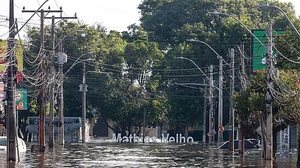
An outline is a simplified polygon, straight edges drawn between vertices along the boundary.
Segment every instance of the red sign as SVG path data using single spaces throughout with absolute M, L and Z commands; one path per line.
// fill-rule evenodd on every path
M 225 129 L 224 126 L 219 126 L 219 132 L 222 133 L 226 130 Z

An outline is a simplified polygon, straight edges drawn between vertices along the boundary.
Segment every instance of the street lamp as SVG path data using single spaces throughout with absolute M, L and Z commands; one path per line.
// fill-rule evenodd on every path
M 259 38 L 255 36 L 249 28 L 234 15 L 226 13 L 219 12 L 215 11 L 216 12 L 207 12 L 210 14 L 222 16 L 230 17 L 234 19 L 240 23 L 255 39 L 263 46 L 266 46 L 258 39 Z
M 286 18 L 289 22 L 298 35 L 300 36 L 300 33 L 299 32 L 292 22 L 287 15 L 282 9 L 277 6 L 266 4 L 261 4 L 254 7 L 255 8 L 260 9 L 267 8 L 271 8 L 279 10 Z
M 196 39 L 187 39 L 186 41 L 190 42 L 201 43 L 205 45 L 210 49 L 216 54 L 218 59 L 219 59 L 219 86 L 218 107 L 218 125 L 219 129 L 218 134 L 218 143 L 223 142 L 223 133 L 222 131 L 224 130 L 223 121 L 223 62 L 228 65 L 230 66 L 223 58 L 223 57 L 218 54 L 210 45 L 203 41 Z
M 192 60 L 188 58 L 182 57 L 177 57 L 178 59 L 182 59 L 187 60 L 194 64 L 197 68 L 205 77 L 208 82 L 209 80 L 209 94 L 208 92 L 209 98 L 209 130 L 208 134 L 209 138 L 209 144 L 211 144 L 213 140 L 214 131 L 213 128 L 213 71 L 212 73 L 213 69 L 212 64 L 210 67 L 210 76 L 208 77 L 196 63 Z M 206 141 L 206 108 L 204 108 L 203 123 L 203 143 L 207 142 Z M 207 96 L 206 88 L 205 90 L 205 101 L 206 99 L 206 94 Z M 204 107 L 206 107 L 206 100 L 204 104 Z
M 267 125 L 266 126 L 268 131 L 267 135 L 269 138 L 266 143 L 269 145 L 265 145 L 266 154 L 265 159 L 271 159 L 272 161 L 272 149 L 273 151 L 272 144 L 273 146 L 272 137 L 273 139 L 272 134 L 272 103 L 270 106 L 269 102 L 267 105 L 266 103 L 266 110 L 268 114 L 268 115 L 265 122 L 269 124 Z M 272 22 L 270 22 L 268 30 L 268 36 L 271 38 L 268 38 L 268 44 L 266 48 L 267 50 L 268 62 L 267 60 L 268 68 L 268 77 L 267 81 L 268 81 L 267 87 L 269 88 L 273 85 L 272 80 L 269 79 L 269 77 L 272 65 L 272 48 L 274 48 L 280 55 L 286 59 L 291 61 L 293 62 L 295 62 L 289 59 L 280 52 L 276 47 L 272 45 Z M 233 15 L 219 12 L 209 12 L 212 14 L 221 15 L 234 18 L 237 21 L 257 40 L 262 46 L 266 46 L 249 30 L 249 28 L 245 25 L 237 18 Z M 269 92 L 267 92 L 266 96 L 269 100 Z M 233 152 L 234 150 L 234 143 L 233 141 L 232 146 Z M 263 6 L 266 7 L 266 5 Z
M 110 74 L 106 72 L 90 71 L 85 71 L 85 63 L 84 61 L 83 68 L 83 77 L 82 84 L 79 85 L 80 89 L 79 91 L 83 92 L 82 93 L 82 143 L 85 143 L 86 141 L 86 92 L 88 91 L 87 88 L 86 79 L 86 75 L 89 73 L 97 73 L 109 75 Z
M 223 59 L 223 57 L 218 54 L 210 45 L 203 41 L 196 39 L 186 39 L 187 42 L 192 42 L 201 43 L 205 45 L 209 48 L 216 54 L 218 59 L 221 59 L 219 58 Z M 229 65 L 225 60 L 223 61 Z
M 211 14 L 224 16 L 233 18 L 234 19 L 240 23 L 252 36 L 253 37 L 263 46 L 264 46 L 266 45 L 262 43 L 261 40 L 257 39 L 259 38 L 253 34 L 251 30 L 236 17 L 234 15 L 225 13 L 217 12 L 207 12 Z M 296 63 L 300 63 L 298 62 L 297 62 L 293 60 L 292 60 L 284 55 L 274 46 L 273 47 L 276 51 L 278 53 L 285 59 L 291 62 Z M 296 28 L 294 28 L 298 35 L 300 36 L 300 35 Z M 295 26 L 290 22 L 292 24 L 293 28 Z M 272 7 L 276 7 L 274 6 L 269 6 Z M 263 6 L 266 7 L 266 5 Z
M 208 77 L 196 63 L 192 60 L 188 58 L 184 57 L 177 57 L 178 59 L 182 59 L 187 60 L 194 64 L 201 73 L 207 78 L 208 78 Z

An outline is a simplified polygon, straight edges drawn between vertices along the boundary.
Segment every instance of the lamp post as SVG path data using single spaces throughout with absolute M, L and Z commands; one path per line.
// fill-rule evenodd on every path
M 87 139 L 86 138 L 86 92 L 88 91 L 87 88 L 88 87 L 86 83 L 86 77 L 87 73 L 103 73 L 109 75 L 107 72 L 88 71 L 86 71 L 86 65 L 84 60 L 83 65 L 83 71 L 82 71 L 83 73 L 82 84 L 79 86 L 80 88 L 79 92 L 80 90 L 82 93 L 82 143 L 86 143 Z
M 86 65 L 84 60 L 82 63 L 82 74 L 83 72 L 82 84 L 80 86 L 80 91 L 82 91 L 82 143 L 85 143 L 86 141 L 86 95 L 87 89 L 86 80 L 85 75 L 86 77 Z M 86 35 L 85 32 L 81 31 L 80 32 L 80 37 L 83 39 L 85 39 Z M 82 49 L 82 54 L 84 51 L 84 46 Z
M 209 144 L 211 144 L 213 140 L 214 131 L 213 128 L 213 92 L 213 80 L 212 65 L 210 68 L 210 72 L 211 72 L 209 77 L 205 74 L 199 66 L 192 60 L 188 58 L 184 57 L 176 57 L 179 59 L 187 60 L 194 64 L 197 68 L 205 77 L 204 83 L 209 82 L 209 90 L 208 94 L 209 98 L 209 131 L 207 135 L 209 136 Z M 203 122 L 203 143 L 207 142 L 206 141 L 206 108 L 204 109 Z M 205 90 L 205 97 L 207 94 L 207 92 Z M 205 104 L 206 106 L 206 102 L 205 100 Z M 205 98 L 206 101 L 206 97 Z
M 234 19 L 242 25 L 252 36 L 253 37 L 263 46 L 265 46 L 258 37 L 256 37 L 248 27 L 240 20 L 236 17 L 235 16 L 235 15 L 225 13 L 219 12 L 207 12 L 210 14 L 223 16 L 230 17 Z
M 273 9 L 271 8 L 278 10 L 284 15 L 291 25 L 292 27 L 299 36 L 300 36 L 300 33 L 299 32 L 292 22 L 287 15 L 282 9 L 277 6 L 266 4 L 261 4 L 256 6 L 255 7 L 255 8 L 260 9 L 266 8 L 270 8 Z
M 194 89 L 200 89 L 198 88 L 193 86 L 203 86 L 206 88 L 202 89 L 201 87 L 200 90 L 204 92 L 204 96 L 203 113 L 203 128 L 202 141 L 205 145 L 206 141 L 206 120 L 207 116 L 206 118 L 207 113 L 206 115 L 207 107 L 207 100 L 206 98 L 208 94 L 207 91 L 207 87 L 208 85 L 206 83 L 206 79 L 203 79 L 203 84 L 195 83 L 174 83 L 177 85 L 188 88 Z
M 203 41 L 196 39 L 187 39 L 186 41 L 190 42 L 201 43 L 205 45 L 210 49 L 216 54 L 219 61 L 219 88 L 218 105 L 218 125 L 219 129 L 218 134 L 218 143 L 223 142 L 223 133 L 224 129 L 223 122 L 223 62 L 226 63 L 229 67 L 229 65 L 223 58 L 223 57 L 218 54 L 210 45 Z
M 264 131 L 266 135 L 263 135 L 264 139 L 268 139 L 262 144 L 266 144 L 264 146 L 265 151 L 263 151 L 265 160 L 273 160 L 273 140 L 272 133 L 273 135 L 272 128 L 272 99 L 269 92 L 271 90 L 269 89 L 272 85 L 272 80 L 268 79 L 271 78 L 269 72 L 267 74 L 268 75 L 267 80 L 267 86 L 268 90 L 265 97 L 266 97 L 266 106 L 265 111 L 267 111 L 263 114 L 261 127 L 262 131 L 262 135 Z M 272 23 L 269 23 L 268 29 L 267 33 L 269 38 L 268 37 L 267 45 L 265 45 L 251 32 L 247 26 L 243 24 L 240 20 L 233 15 L 219 12 L 211 12 L 211 14 L 221 15 L 231 17 L 235 19 L 237 21 L 255 38 L 262 46 L 266 46 L 267 52 L 267 62 L 268 72 L 272 67 L 273 69 L 272 62 L 272 49 L 274 48 L 279 54 L 285 58 L 286 58 L 281 52 L 277 50 L 275 46 L 273 46 L 272 37 Z M 289 19 L 283 11 L 279 8 L 274 6 L 264 5 L 258 5 L 261 7 L 272 7 L 278 9 L 285 14 L 285 15 L 288 19 L 290 21 Z M 296 32 L 298 33 L 297 29 Z
M 300 34 L 296 27 L 294 25 L 291 21 L 287 15 L 282 9 L 277 6 L 275 6 L 267 4 L 264 4 L 256 6 L 258 8 L 273 8 L 279 10 L 283 15 L 284 13 L 284 15 L 291 25 L 296 33 L 297 33 L 299 37 L 300 35 Z M 298 149 L 297 147 L 298 151 L 297 162 L 297 167 L 300 167 L 300 157 L 299 153 L 300 149 L 300 146 L 298 145 Z M 300 133 L 298 136 L 298 144 L 299 144 L 300 144 Z M 298 131 L 299 125 L 297 125 L 297 133 Z M 272 50 L 272 46 L 270 49 L 270 47 L 267 49 Z M 272 29 L 272 27 L 271 25 L 269 29 Z M 270 53 L 273 51 L 269 51 Z M 270 60 L 268 61 L 272 63 Z M 271 53 L 270 56 L 272 56 Z M 268 32 L 271 33 L 273 32 Z M 293 60 L 292 62 L 294 62 Z
M 85 143 L 86 141 L 86 95 L 87 89 L 86 80 L 85 75 L 86 77 L 86 65 L 84 61 L 83 64 L 83 71 L 82 69 L 83 74 L 83 78 L 81 87 L 82 95 L 82 143 Z

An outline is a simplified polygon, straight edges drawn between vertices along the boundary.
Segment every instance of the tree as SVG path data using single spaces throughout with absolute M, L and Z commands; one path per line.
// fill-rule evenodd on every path
M 271 89 L 274 102 L 273 107 L 273 141 L 274 155 L 276 152 L 276 136 L 279 131 L 284 129 L 287 125 L 292 124 L 299 122 L 298 118 L 300 114 L 298 99 L 299 100 L 300 83 L 299 85 L 298 81 L 300 73 L 294 70 L 280 70 L 277 76 L 273 76 L 274 82 L 274 88 Z M 258 127 L 259 119 L 261 115 L 265 108 L 265 98 L 264 100 L 266 89 L 266 76 L 265 72 L 257 72 L 251 79 L 248 86 L 244 90 L 238 91 L 235 98 L 236 106 L 236 110 L 238 118 L 241 122 L 242 130 L 245 137 L 250 137 L 256 132 L 254 132 Z

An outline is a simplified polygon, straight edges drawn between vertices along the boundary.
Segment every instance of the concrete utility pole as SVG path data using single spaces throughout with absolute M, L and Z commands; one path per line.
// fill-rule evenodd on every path
M 219 61 L 219 88 L 218 105 L 218 129 L 219 127 L 218 136 L 218 143 L 223 142 L 223 133 L 222 131 L 224 130 L 223 123 L 223 59 L 220 57 L 218 57 Z
M 85 74 L 86 76 L 86 65 L 84 61 L 83 64 L 83 68 L 82 70 L 83 74 L 82 93 L 82 143 L 85 143 L 86 141 L 86 94 L 87 90 L 86 79 Z
M 206 133 L 207 135 L 206 126 L 207 121 L 206 123 L 207 113 L 207 84 L 206 86 L 207 82 L 207 79 L 203 79 L 205 86 L 204 102 L 203 113 L 203 135 L 202 139 L 204 144 L 206 143 Z
M 142 127 L 143 137 L 142 142 L 145 143 L 145 134 L 146 120 L 146 109 L 143 108 L 143 129 Z
M 229 139 L 232 142 L 229 144 L 233 145 L 230 147 L 234 152 L 234 136 L 235 138 L 234 131 L 235 130 L 234 127 L 235 123 L 234 118 L 235 118 L 234 109 L 234 90 L 235 84 L 234 86 L 235 78 L 235 71 L 234 62 L 235 64 L 234 57 L 234 50 L 232 47 L 229 51 L 230 56 L 231 60 L 231 66 L 230 83 L 230 103 L 229 120 L 230 121 L 229 124 L 231 121 L 232 132 L 231 130 L 231 135 Z
M 66 63 L 66 58 L 67 56 L 63 51 L 62 43 L 59 44 L 58 53 L 58 73 L 60 74 L 60 78 L 59 80 L 60 82 L 58 92 L 58 99 L 57 97 L 58 105 L 58 144 L 60 145 L 64 145 L 64 115 L 63 117 L 64 102 L 63 97 L 64 99 L 63 92 L 63 81 L 64 77 L 63 70 L 63 64 Z
M 245 90 L 246 88 L 246 74 L 245 67 L 244 50 L 244 44 L 241 44 L 240 51 L 241 52 L 240 55 L 241 74 L 240 78 L 242 90 Z M 239 152 L 243 157 L 244 155 L 244 136 L 243 134 L 241 121 L 239 121 L 238 128 L 238 142 Z
M 39 121 L 39 150 L 40 152 L 44 152 L 45 150 L 45 106 L 46 102 L 45 101 L 46 94 L 45 93 L 45 86 L 43 83 L 40 87 L 40 90 L 38 96 L 38 103 Z M 40 14 L 41 19 L 40 32 L 40 41 L 41 47 L 40 45 L 42 55 L 44 50 L 44 44 L 45 40 L 44 35 L 44 28 L 45 12 L 48 13 L 60 13 L 63 11 L 61 10 L 49 10 L 51 9 L 46 10 L 40 9 L 42 10 L 25 10 L 25 9 L 21 11 L 24 12 L 31 13 L 35 13 L 39 12 Z M 43 64 L 41 67 L 41 72 L 42 72 L 48 67 L 42 67 L 46 65 Z M 43 54 L 40 58 L 40 59 L 42 62 L 44 58 L 45 59 Z
M 266 107 L 265 111 L 262 116 L 265 127 L 265 145 L 266 143 L 265 150 L 265 160 L 273 160 L 273 137 L 272 108 L 273 100 L 271 92 L 271 90 L 273 87 L 273 81 L 271 75 L 274 70 L 273 67 L 273 53 L 272 48 L 273 44 L 272 37 L 272 22 L 270 21 L 268 25 L 267 34 L 267 65 L 267 90 L 265 98 L 266 102 Z
M 16 137 L 17 139 L 16 130 L 16 107 L 15 98 L 16 84 L 14 79 L 15 77 L 15 61 L 16 57 L 15 50 L 16 52 L 15 45 L 15 30 L 14 9 L 14 0 L 10 0 L 9 7 L 9 32 L 8 45 L 7 52 L 8 54 L 6 59 L 8 63 L 7 74 L 7 89 L 6 91 L 7 101 L 6 113 L 7 117 L 6 122 L 7 129 L 6 127 L 7 133 L 7 161 L 11 161 L 15 163 L 17 155 L 16 150 Z
M 53 148 L 54 144 L 54 125 L 53 127 L 54 119 L 54 87 L 55 83 L 53 80 L 52 83 L 50 85 L 50 108 L 49 127 L 49 148 Z M 50 17 L 44 17 L 44 19 L 51 19 L 52 21 L 51 28 L 52 46 L 52 55 L 51 60 L 50 75 L 51 73 L 54 80 L 55 73 L 56 74 L 54 66 L 55 49 L 56 49 L 55 44 L 55 19 L 77 19 L 76 15 L 76 13 L 74 17 L 61 17 L 63 16 L 57 17 L 54 16 Z M 63 132 L 61 133 L 61 129 L 64 130 L 62 129 L 64 128 L 59 128 L 60 132 L 59 136 L 60 136 L 61 141 L 59 141 L 59 144 L 63 145 L 64 139 L 62 134 L 64 134 Z M 60 109 L 59 113 L 61 117 L 63 107 L 58 109 Z M 61 85 L 60 89 L 61 89 L 63 93 L 63 85 Z M 60 98 L 58 99 L 63 101 L 63 98 Z M 59 94 L 59 96 L 63 96 L 63 94 Z M 60 102 L 59 105 L 64 104 Z M 62 47 L 60 47 L 61 50 L 59 51 L 62 51 Z M 64 73 L 63 72 L 62 69 L 60 72 Z M 60 8 L 62 14 L 62 7 L 61 9 Z M 60 120 L 59 120 L 60 122 L 62 121 Z M 62 124 L 61 127 L 63 127 Z
M 214 128 L 214 123 L 213 106 L 213 65 L 210 65 L 209 72 L 210 73 L 209 78 L 209 96 L 208 94 L 209 98 L 208 97 L 209 105 L 209 134 L 208 132 L 209 140 L 209 144 L 212 144 L 213 140 L 213 139 L 215 132 L 213 126 Z

